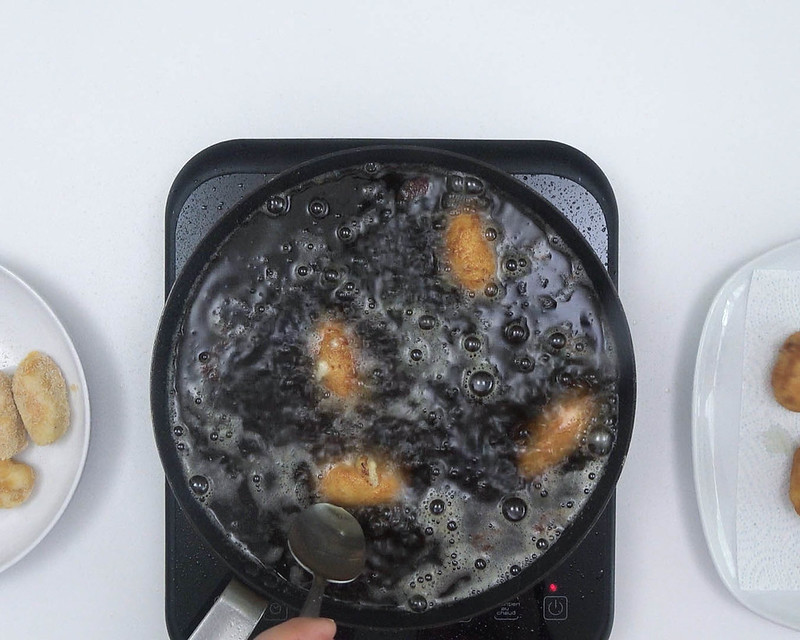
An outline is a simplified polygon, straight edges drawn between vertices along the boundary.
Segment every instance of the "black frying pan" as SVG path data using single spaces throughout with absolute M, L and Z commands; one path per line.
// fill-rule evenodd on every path
M 581 262 L 601 301 L 606 327 L 615 345 L 618 361 L 618 418 L 613 449 L 607 458 L 605 469 L 594 490 L 577 515 L 547 552 L 516 576 L 475 596 L 436 606 L 419 613 L 399 608 L 369 609 L 368 620 L 359 606 L 330 599 L 324 604 L 322 613 L 347 625 L 392 628 L 440 626 L 497 607 L 537 583 L 575 548 L 602 512 L 612 494 L 623 465 L 632 433 L 635 401 L 634 355 L 629 331 L 622 307 L 611 279 L 587 242 L 568 220 L 548 202 L 512 177 L 488 165 L 464 156 L 421 148 L 380 146 L 336 153 L 313 160 L 281 174 L 243 201 L 221 220 L 200 243 L 176 280 L 165 305 L 154 347 L 151 376 L 151 405 L 156 441 L 167 479 L 176 498 L 194 526 L 243 583 L 266 597 L 283 601 L 296 610 L 300 608 L 306 592 L 251 560 L 211 519 L 210 513 L 199 502 L 190 489 L 180 463 L 170 406 L 169 374 L 175 363 L 175 352 L 184 313 L 194 285 L 221 242 L 256 209 L 276 195 L 317 175 L 368 163 L 427 165 L 478 177 L 509 199 L 531 210 L 557 234 Z

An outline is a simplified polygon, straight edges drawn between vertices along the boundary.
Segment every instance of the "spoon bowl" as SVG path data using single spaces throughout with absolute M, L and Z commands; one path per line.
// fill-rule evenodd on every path
M 364 534 L 360 524 L 350 513 L 339 507 L 326 503 L 317 503 L 295 516 L 288 534 L 288 543 L 289 549 L 298 564 L 313 575 L 312 587 L 300 612 L 300 617 L 317 617 L 321 608 L 322 596 L 327 583 L 346 583 L 355 580 L 364 570 L 366 550 Z

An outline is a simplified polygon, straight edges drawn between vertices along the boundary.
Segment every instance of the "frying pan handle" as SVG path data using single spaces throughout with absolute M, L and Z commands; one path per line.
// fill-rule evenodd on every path
M 315 573 L 312 584 L 303 606 L 298 617 L 319 617 L 322 601 L 322 597 L 328 580 Z
M 267 606 L 267 601 L 260 597 L 236 580 L 232 579 L 215 602 L 188 640 L 248 640 L 252 632 L 261 618 Z

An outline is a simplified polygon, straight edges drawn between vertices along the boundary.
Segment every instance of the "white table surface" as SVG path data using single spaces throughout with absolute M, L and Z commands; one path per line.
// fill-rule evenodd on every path
M 615 639 L 674 638 L 796 638 L 796 633 L 746 611 L 724 588 L 707 553 L 695 499 L 691 469 L 690 408 L 693 370 L 702 324 L 715 292 L 742 263 L 800 234 L 800 126 L 800 4 L 696 1 L 689 3 L 510 2 L 494 10 L 489 2 L 360 2 L 315 3 L 100 2 L 4 3 L 0 12 L 0 263 L 30 282 L 62 318 L 84 363 L 92 404 L 92 440 L 83 479 L 63 519 L 32 553 L 0 576 L 0 638 L 167 638 L 163 612 L 163 477 L 151 431 L 149 411 L 149 358 L 162 302 L 164 205 L 171 182 L 188 158 L 214 142 L 236 138 L 311 137 L 376 137 L 554 139 L 577 147 L 595 160 L 611 180 L 620 209 L 620 291 L 632 328 L 638 362 L 639 395 L 634 439 L 618 490 Z

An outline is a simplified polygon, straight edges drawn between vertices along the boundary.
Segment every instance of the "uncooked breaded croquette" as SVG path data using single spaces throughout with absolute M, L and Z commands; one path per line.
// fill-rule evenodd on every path
M 15 402 L 25 428 L 33 441 L 38 445 L 51 444 L 63 435 L 69 426 L 70 418 L 69 404 L 66 386 L 63 376 L 58 366 L 49 356 L 37 351 L 32 351 L 19 364 L 12 380 L 12 389 Z
M 594 397 L 586 391 L 571 391 L 547 405 L 539 416 L 532 421 L 527 427 L 528 436 L 521 446 L 517 458 L 517 464 L 520 475 L 526 478 L 532 478 L 540 475 L 564 461 L 577 450 L 592 424 L 597 412 L 597 404 Z
M 356 353 L 355 341 L 341 322 L 327 321 L 321 324 L 316 331 L 318 342 L 316 353 L 315 376 L 327 390 L 339 397 L 344 398 L 350 397 L 358 390 L 359 386 L 356 364 Z
M 352 460 L 337 461 L 325 470 L 317 486 L 317 492 L 323 500 L 342 507 L 349 508 L 390 504 L 397 501 L 402 495 L 405 484 L 402 473 L 391 464 L 379 458 L 368 455 L 362 455 Z
M 27 435 L 13 398 L 11 377 L 0 371 L 0 460 L 6 460 L 20 452 L 27 444 Z
M 493 246 L 485 234 L 486 229 L 482 218 L 475 206 L 468 204 L 461 204 L 450 217 L 445 232 L 445 247 L 452 274 L 460 285 L 474 292 L 482 291 L 493 279 L 496 273 L 496 258 Z
M 9 459 L 10 460 L 0 460 L 0 507 L 5 509 L 17 507 L 28 499 L 33 489 L 35 478 L 35 473 L 29 465 Z

